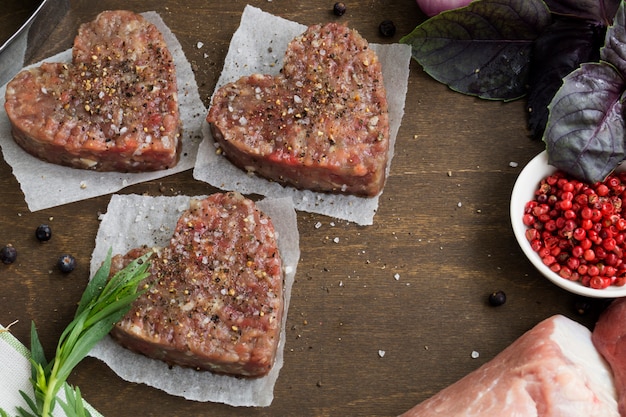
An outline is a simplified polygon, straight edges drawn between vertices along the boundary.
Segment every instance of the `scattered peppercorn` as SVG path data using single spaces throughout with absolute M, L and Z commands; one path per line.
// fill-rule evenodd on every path
M 57 265 L 61 272 L 68 273 L 74 270 L 76 265 L 76 263 L 75 259 L 72 255 L 68 254 L 64 254 L 59 257 L 59 258 L 57 262 Z
M 586 315 L 589 311 L 591 308 L 591 303 L 586 299 L 577 299 L 574 304 L 574 308 L 577 314 L 581 315 Z
M 40 241 L 47 241 L 51 239 L 52 233 L 51 229 L 48 224 L 43 224 L 39 226 L 38 226 L 35 232 L 35 234 L 36 238 Z
M 17 252 L 14 246 L 10 244 L 7 244 L 6 246 L 1 249 L 0 250 L 0 260 L 5 264 L 9 264 L 14 263 L 17 257 Z
M 506 300 L 506 295 L 504 291 L 500 290 L 491 293 L 488 298 L 488 301 L 490 305 L 496 307 L 505 304 Z
M 336 4 L 335 2 L 333 9 L 333 13 L 337 16 L 342 16 L 346 11 L 346 7 L 344 3 L 342 2 L 337 2 Z
M 379 28 L 380 34 L 385 37 L 392 37 L 394 36 L 396 32 L 396 28 L 394 23 L 390 20 L 385 20 L 380 23 Z

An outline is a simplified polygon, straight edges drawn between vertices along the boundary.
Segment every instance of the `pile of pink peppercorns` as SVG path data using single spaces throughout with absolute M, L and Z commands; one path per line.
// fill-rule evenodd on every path
M 538 253 L 545 265 L 565 279 L 579 282 L 585 286 L 597 289 L 602 289 L 612 285 L 623 286 L 626 282 L 626 264 L 623 257 L 626 252 L 626 220 L 622 216 L 623 201 L 626 200 L 626 172 L 614 173 L 608 176 L 604 181 L 591 185 L 568 177 L 560 170 L 542 180 L 535 194 L 535 198 L 526 204 L 523 219 L 524 224 L 528 227 L 526 237 L 534 251 Z

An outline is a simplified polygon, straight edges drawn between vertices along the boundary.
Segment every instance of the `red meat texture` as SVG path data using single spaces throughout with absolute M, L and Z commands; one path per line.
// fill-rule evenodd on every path
M 5 107 L 16 143 L 35 157 L 56 164 L 99 171 L 140 172 L 166 169 L 177 165 L 181 145 L 180 136 L 182 127 L 178 103 L 176 75 L 173 59 L 159 30 L 140 15 L 127 11 L 107 11 L 98 15 L 95 20 L 81 25 L 74 41 L 71 63 L 44 63 L 40 66 L 24 70 L 7 84 Z
M 207 119 L 220 150 L 236 167 L 285 185 L 322 192 L 339 193 L 370 197 L 379 194 L 384 186 L 389 147 L 389 123 L 388 108 L 380 61 L 365 39 L 355 31 L 336 23 L 312 26 L 289 43 L 280 73 L 276 76 L 257 74 L 243 77 L 218 89 L 214 95 Z
M 179 219 L 168 247 L 157 249 L 151 258 L 150 275 L 145 282 L 147 289 L 135 302 L 127 315 L 116 325 L 111 334 L 115 340 L 128 349 L 173 365 L 247 377 L 265 376 L 273 366 L 278 346 L 284 308 L 282 263 L 277 244 L 277 238 L 272 221 L 257 208 L 253 201 L 237 193 L 215 193 L 204 200 L 192 200 L 189 208 Z M 116 255 L 112 262 L 112 274 L 151 249 L 141 247 L 132 250 L 125 255 Z

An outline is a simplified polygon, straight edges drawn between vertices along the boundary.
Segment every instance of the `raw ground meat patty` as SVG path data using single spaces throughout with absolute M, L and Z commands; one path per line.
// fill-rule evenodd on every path
M 278 76 L 258 75 L 246 76 L 217 90 L 214 95 L 207 119 L 214 137 L 227 158 L 238 167 L 271 180 L 301 189 L 368 196 L 376 196 L 383 189 L 389 146 L 389 128 L 388 109 L 380 62 L 376 54 L 356 31 L 335 23 L 311 26 L 301 35 L 292 40 L 288 46 L 281 72 Z
M 254 202 L 237 193 L 219 193 L 202 200 L 192 200 L 190 207 L 179 219 L 169 246 L 158 250 L 151 258 L 151 276 L 145 281 L 152 284 L 147 291 L 138 298 L 127 315 L 115 326 L 111 334 L 119 343 L 129 349 L 170 364 L 222 373 L 256 377 L 266 375 L 273 365 L 278 344 L 283 311 L 282 266 L 272 221 L 256 208 Z M 124 255 L 113 257 L 112 274 L 151 249 L 137 248 Z
M 181 125 L 179 114 L 175 69 L 172 57 L 159 30 L 140 15 L 127 11 L 108 11 L 100 13 L 94 21 L 81 25 L 74 42 L 72 63 L 44 63 L 39 67 L 23 70 L 7 85 L 5 106 L 15 141 L 30 154 L 52 163 L 79 168 L 103 171 L 138 172 L 166 169 L 176 165 L 179 157 Z

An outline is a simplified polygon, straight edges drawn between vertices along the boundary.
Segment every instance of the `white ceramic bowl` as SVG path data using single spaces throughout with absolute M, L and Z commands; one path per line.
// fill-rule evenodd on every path
M 542 274 L 556 285 L 573 293 L 584 296 L 598 298 L 613 298 L 626 296 L 626 286 L 619 287 L 613 286 L 603 289 L 595 289 L 584 286 L 578 282 L 573 282 L 561 277 L 542 262 L 541 258 L 531 247 L 525 236 L 526 227 L 522 221 L 525 204 L 534 198 L 534 193 L 542 179 L 556 171 L 555 167 L 548 165 L 548 154 L 544 151 L 531 160 L 520 173 L 512 191 L 510 209 L 511 221 L 514 234 L 521 248 L 529 260 Z M 623 164 L 617 169 L 621 170 L 625 168 Z

